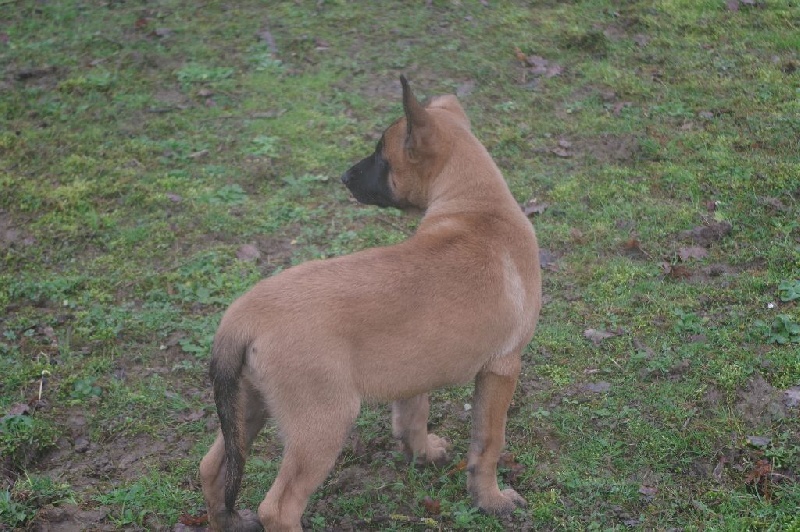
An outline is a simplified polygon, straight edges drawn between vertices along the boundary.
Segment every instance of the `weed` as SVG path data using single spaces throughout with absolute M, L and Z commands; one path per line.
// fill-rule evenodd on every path
M 15 527 L 24 523 L 35 514 L 35 509 L 29 507 L 14 500 L 9 490 L 0 490 L 0 522 L 12 527 Z
M 781 345 L 792 343 L 800 343 L 800 324 L 794 321 L 794 317 L 786 314 L 780 314 L 775 317 L 771 323 L 767 323 L 762 320 L 755 320 L 754 325 L 762 334 L 768 343 L 773 343 Z
M 800 280 L 783 280 L 778 287 L 779 295 L 782 302 L 789 302 L 800 299 Z

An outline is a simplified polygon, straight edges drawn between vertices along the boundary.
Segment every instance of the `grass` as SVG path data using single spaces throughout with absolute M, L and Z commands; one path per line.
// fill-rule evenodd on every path
M 385 406 L 366 406 L 335 471 L 310 502 L 305 523 L 309 529 L 648 529 L 793 530 L 800 526 L 800 426 L 796 396 L 800 380 L 800 45 L 800 3 L 790 0 L 732 4 L 720 1 L 611 2 L 439 1 L 425 3 L 283 2 L 194 3 L 169 0 L 148 3 L 20 2 L 0 4 L 0 112 L 0 310 L 0 450 L 3 456 L 0 528 L 22 528 L 50 520 L 57 506 L 80 528 L 101 526 L 86 515 L 121 529 L 164 529 L 203 512 L 196 466 L 214 435 L 214 411 L 206 376 L 209 343 L 223 309 L 258 279 L 307 260 L 398 242 L 414 231 L 413 216 L 354 205 L 337 177 L 371 149 L 380 131 L 400 113 L 398 75 L 405 72 L 422 96 L 456 91 L 520 203 L 548 203 L 532 220 L 548 258 L 544 279 L 547 300 L 536 337 L 524 355 L 524 367 L 510 416 L 501 480 L 525 495 L 529 507 L 501 520 L 472 511 L 458 464 L 467 450 L 470 387 L 436 392 L 431 417 L 432 428 L 454 442 L 454 463 L 444 470 L 412 468 L 394 451 Z M 242 503 L 254 509 L 276 473 L 280 452 L 274 432 L 259 442 L 245 481 Z M 260 252 L 257 261 L 236 258 L 245 244 Z

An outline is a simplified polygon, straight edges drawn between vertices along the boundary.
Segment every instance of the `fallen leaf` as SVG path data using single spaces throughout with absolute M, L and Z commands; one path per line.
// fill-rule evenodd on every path
M 591 329 L 586 329 L 583 333 L 584 337 L 591 341 L 595 346 L 599 346 L 601 342 L 605 340 L 620 335 L 616 332 L 604 331 L 589 328 Z
M 717 482 L 721 482 L 725 464 L 727 463 L 727 459 L 722 455 L 719 460 L 712 473 L 712 475 Z
M 761 459 L 756 462 L 751 471 L 745 476 L 745 484 L 752 484 L 757 486 L 761 485 L 762 490 L 768 490 L 768 484 L 770 476 L 772 472 L 772 467 L 769 460 Z
M 250 244 L 244 244 L 237 250 L 236 255 L 239 260 L 244 261 L 256 261 L 260 258 L 261 254 L 259 250 L 254 246 Z
M 182 197 L 180 195 L 172 193 L 166 193 L 166 197 L 171 201 L 174 203 L 179 203 L 182 201 Z
M 499 458 L 498 463 L 498 467 L 505 469 L 509 469 L 505 476 L 506 483 L 514 483 L 520 475 L 526 470 L 525 466 L 517 461 L 514 454 L 509 452 L 503 452 Z
M 518 47 L 514 47 L 514 52 L 515 56 L 521 63 L 526 64 L 527 64 L 527 57 Z
M 158 28 L 153 31 L 152 34 L 160 38 L 165 38 L 170 36 L 173 32 L 173 30 L 169 28 L 165 28 L 161 27 L 163 28 Z
M 661 262 L 662 270 L 668 278 L 675 280 L 684 280 L 692 277 L 692 272 L 686 266 L 680 265 L 673 265 L 667 262 Z
M 692 259 L 698 260 L 707 257 L 708 252 L 704 247 L 683 247 L 678 250 L 678 254 L 680 258 L 684 263 Z
M 652 497 L 657 494 L 659 490 L 655 487 L 642 484 L 637 492 L 647 497 Z
M 551 150 L 551 152 L 560 157 L 564 158 L 568 158 L 572 156 L 570 152 L 567 150 L 563 148 L 559 147 Z
M 208 525 L 208 516 L 206 512 L 202 514 L 197 516 L 193 516 L 186 514 L 181 515 L 179 518 L 180 523 L 186 526 L 199 527 Z
M 421 503 L 427 514 L 432 515 L 437 515 L 441 513 L 441 504 L 439 500 L 434 499 L 429 496 L 425 496 L 421 502 Z
M 445 474 L 448 476 L 451 476 L 457 473 L 466 469 L 467 467 L 467 462 L 466 458 L 464 459 L 463 459 L 459 462 Z
M 650 39 L 649 37 L 643 34 L 638 34 L 633 37 L 634 42 L 637 46 L 641 47 L 645 46 L 649 43 Z
M 623 245 L 623 250 L 624 254 L 630 258 L 639 259 L 644 258 L 650 256 L 641 248 L 641 244 L 639 240 L 635 238 L 629 238 Z
M 135 21 L 134 26 L 135 30 L 140 30 L 144 28 L 153 20 L 147 17 L 141 17 Z

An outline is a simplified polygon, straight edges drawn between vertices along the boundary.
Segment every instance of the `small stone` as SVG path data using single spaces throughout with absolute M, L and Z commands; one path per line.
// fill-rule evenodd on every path
M 747 443 L 753 447 L 760 448 L 764 448 L 768 446 L 771 442 L 771 438 L 760 436 L 747 436 Z

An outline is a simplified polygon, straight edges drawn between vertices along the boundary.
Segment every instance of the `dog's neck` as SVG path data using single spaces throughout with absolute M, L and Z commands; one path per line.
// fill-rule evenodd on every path
M 509 204 L 519 207 L 512 195 L 500 171 L 494 163 L 486 150 L 475 137 L 469 134 L 469 142 L 454 143 L 454 148 L 440 172 L 458 176 L 456 184 L 452 179 L 438 187 L 436 178 L 431 184 L 428 193 L 429 201 L 424 217 L 451 214 L 478 213 L 508 209 Z

